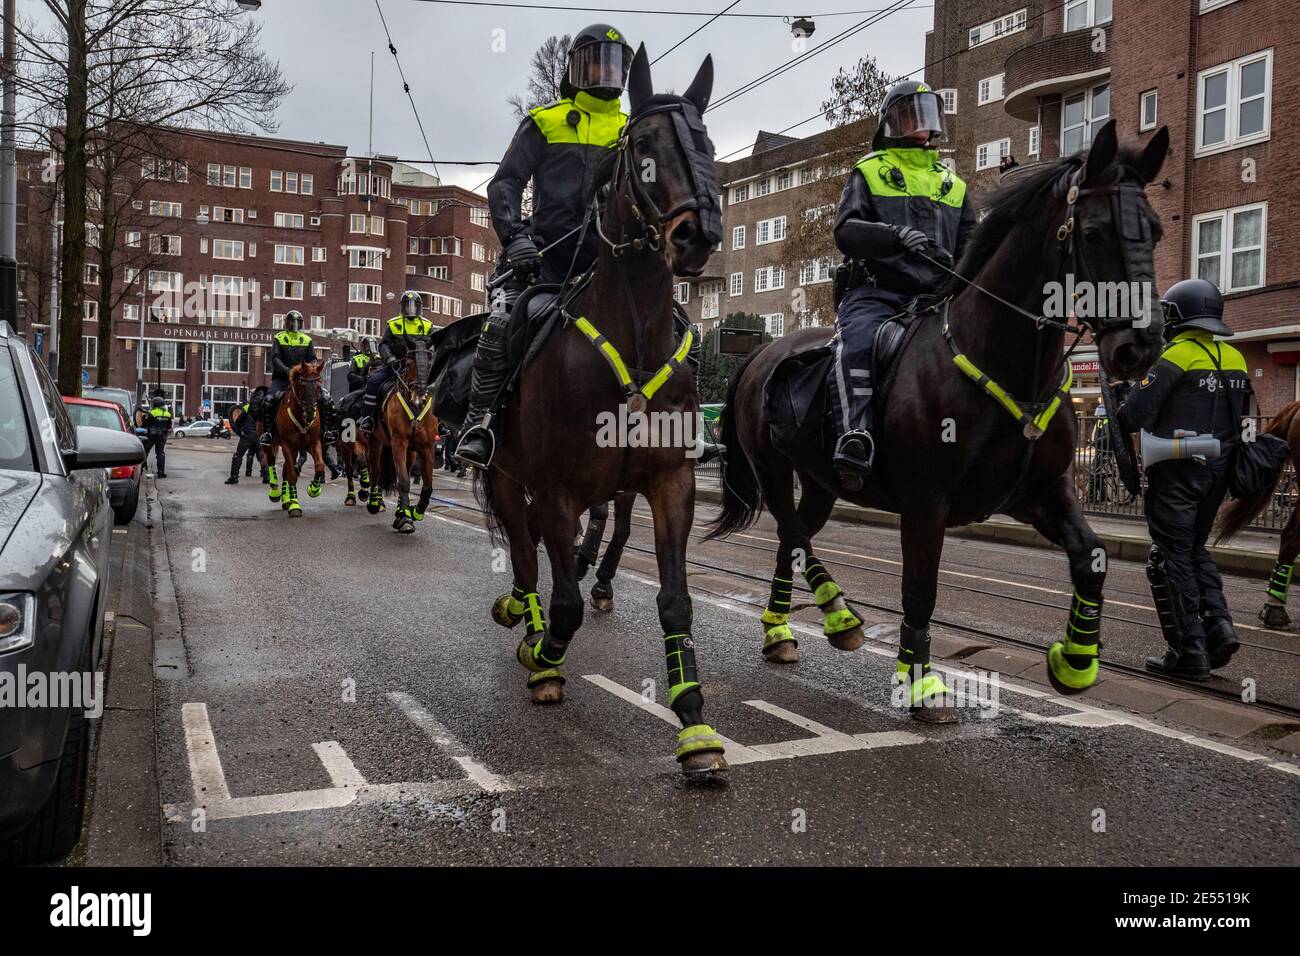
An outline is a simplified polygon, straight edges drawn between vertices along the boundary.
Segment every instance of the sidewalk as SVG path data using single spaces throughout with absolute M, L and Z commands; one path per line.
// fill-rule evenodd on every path
M 1221 570 L 1267 577 L 1275 563 L 1280 535 L 1258 531 L 1244 531 L 1235 538 L 1230 545 L 1211 545 L 1208 549 Z M 1086 514 L 1087 521 L 1103 542 L 1110 557 L 1141 562 L 1146 561 L 1151 542 L 1144 521 Z M 1002 515 L 995 515 L 986 521 L 947 531 L 950 536 L 1006 542 L 1030 547 L 1057 548 L 1033 528 Z M 899 515 L 838 501 L 832 514 L 834 519 L 855 523 L 897 528 Z M 696 499 L 716 504 L 721 498 L 718 481 L 702 477 L 697 480 Z

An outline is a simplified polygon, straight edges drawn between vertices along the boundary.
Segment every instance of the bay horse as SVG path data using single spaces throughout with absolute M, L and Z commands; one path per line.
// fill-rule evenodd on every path
M 711 57 L 705 59 L 684 96 L 654 93 L 645 48 L 639 47 L 629 72 L 630 117 L 618 142 L 598 168 L 597 183 L 611 187 L 590 201 L 600 248 L 591 279 L 561 293 L 562 321 L 523 371 L 500 412 L 505 438 L 486 473 L 476 473 L 476 489 L 493 532 L 509 539 L 514 588 L 493 603 L 493 619 L 506 627 L 526 623 L 515 657 L 529 673 L 527 684 L 534 703 L 561 702 L 567 649 L 584 616 L 576 575 L 575 529 L 584 510 L 627 494 L 643 494 L 651 504 L 660 585 L 657 602 L 669 673 L 668 703 L 681 723 L 675 755 L 685 775 L 707 775 L 727 769 L 721 737 L 705 723 L 686 573 L 686 549 L 694 513 L 694 460 L 686 455 L 695 438 L 646 446 L 604 433 L 612 420 L 642 412 L 695 428 L 699 417 L 695 377 L 686 360 L 694 333 L 677 342 L 673 314 L 673 275 L 699 275 L 722 235 L 713 149 L 702 120 L 714 80 Z M 544 542 L 553 575 L 548 621 L 538 593 L 538 539 Z
M 324 481 L 325 468 L 320 442 L 321 420 L 318 404 L 321 386 L 321 362 L 305 361 L 291 368 L 289 386 L 281 396 L 275 412 L 275 438 L 262 456 L 269 478 L 268 498 L 273 502 L 278 500 L 291 517 L 301 517 L 302 510 L 297 493 L 298 468 L 297 457 L 300 451 L 310 454 L 315 468 L 315 474 L 307 489 L 309 496 L 314 498 L 320 495 Z M 279 482 L 275 467 L 279 450 L 284 452 L 284 482 Z
M 1300 552 L 1300 506 L 1294 506 L 1281 534 L 1277 559 L 1268 579 L 1265 602 L 1259 614 L 1260 621 L 1268 628 L 1286 628 L 1292 623 L 1285 607 L 1295 561 Z M 1216 527 L 1216 543 L 1226 543 L 1256 517 L 1273 498 L 1282 472 L 1281 468 L 1267 489 L 1254 496 L 1231 500 L 1221 508 Z M 1300 470 L 1300 413 L 1300 400 L 1286 406 L 1273 417 L 1266 431 L 1288 442 L 1291 448 L 1290 458 L 1293 468 Z
M 438 420 L 432 412 L 432 395 L 428 384 L 433 354 L 425 347 L 409 347 L 393 389 L 383 401 L 375 418 L 374 430 L 365 439 L 365 457 L 371 482 L 367 509 L 371 515 L 383 510 L 383 491 L 398 490 L 398 504 L 393 523 L 394 530 L 404 534 L 414 533 L 416 522 L 423 521 L 432 495 L 432 476 L 435 444 L 438 432 Z M 412 507 L 410 497 L 411 473 L 417 462 L 420 468 L 421 491 L 417 504 Z
M 590 592 L 590 605 L 595 611 L 612 611 L 614 594 L 612 583 L 631 530 L 632 511 L 636 495 L 628 492 L 614 500 L 615 524 L 613 534 L 603 556 L 599 553 L 609 512 L 608 502 L 595 505 L 589 510 L 587 527 L 577 551 L 577 579 L 582 580 L 592 566 L 596 566 L 596 581 Z
M 1089 151 L 1023 172 L 991 197 L 954 277 L 942 298 L 917 318 L 883 409 L 877 411 L 876 467 L 861 491 L 849 494 L 838 483 L 825 436 L 819 453 L 795 461 L 773 443 L 763 392 L 770 374 L 785 358 L 832 341 L 835 329 L 811 328 L 794 332 L 753 353 L 731 381 L 721 423 L 726 454 L 722 506 L 710 538 L 750 527 L 766 504 L 777 522 L 780 542 L 770 599 L 763 616 L 765 658 L 778 662 L 798 659 L 788 620 L 794 569 L 801 570 L 824 617 L 823 631 L 834 646 L 851 650 L 862 643 L 861 622 L 845 604 L 842 591 L 813 551 L 812 539 L 826 523 L 837 497 L 900 514 L 903 610 L 893 699 L 920 720 L 955 721 L 951 692 L 930 668 L 930 629 L 945 530 L 1003 513 L 1030 525 L 1067 552 L 1074 591 L 1065 637 L 1048 649 L 1048 675 L 1059 693 L 1080 693 L 1097 681 L 1106 550 L 1083 517 L 1072 476 L 1076 431 L 1068 400 L 1067 320 L 1048 318 L 1046 304 L 1055 289 L 1092 287 L 1097 294 L 1117 283 L 1146 290 L 1145 304 L 1130 315 L 1076 315 L 1077 301 L 1068 312 L 1092 333 L 1104 369 L 1112 380 L 1139 379 L 1161 353 L 1163 316 L 1153 307 L 1154 251 L 1161 227 L 1144 194 L 1168 153 L 1168 131 L 1162 127 L 1142 149 L 1119 148 L 1113 120 L 1099 129 Z M 796 506 L 792 482 L 797 473 L 804 490 Z

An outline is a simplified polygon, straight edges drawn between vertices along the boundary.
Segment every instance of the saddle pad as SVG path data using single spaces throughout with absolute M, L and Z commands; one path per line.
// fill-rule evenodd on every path
M 824 426 L 826 421 L 828 405 L 827 382 L 833 370 L 834 349 L 833 340 L 810 345 L 786 357 L 773 369 L 764 385 L 764 401 L 771 439 L 777 448 L 791 458 L 819 457 L 825 450 Z

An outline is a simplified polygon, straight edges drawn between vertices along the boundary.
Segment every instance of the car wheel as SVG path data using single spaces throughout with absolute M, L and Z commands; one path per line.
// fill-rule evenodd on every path
M 120 506 L 113 508 L 115 524 L 120 525 L 128 524 L 132 519 L 138 508 L 139 496 L 139 484 L 137 483 L 134 487 L 130 497 Z
M 90 726 L 82 710 L 73 710 L 69 720 L 67 734 L 54 786 L 46 802 L 32 821 L 14 837 L 0 844 L 0 863 L 9 865 L 33 864 L 61 859 L 71 852 L 79 841 L 84 817 L 89 750 Z M 84 672 L 90 672 L 92 635 L 87 634 L 78 667 Z

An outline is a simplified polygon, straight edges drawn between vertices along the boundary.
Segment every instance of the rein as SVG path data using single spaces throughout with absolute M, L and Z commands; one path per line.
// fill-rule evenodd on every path
M 301 434 L 305 434 L 319 418 L 319 407 L 314 407 L 312 416 L 305 425 L 300 422 L 294 412 L 293 401 L 286 403 L 286 411 L 291 421 Z M 301 384 L 301 378 L 291 383 L 290 394 L 300 407 L 305 404 L 299 393 L 299 388 Z

